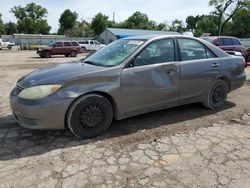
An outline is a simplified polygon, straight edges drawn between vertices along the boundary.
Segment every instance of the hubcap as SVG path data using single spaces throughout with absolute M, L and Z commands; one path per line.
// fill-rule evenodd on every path
M 103 117 L 103 113 L 102 109 L 98 106 L 94 105 L 96 106 L 89 106 L 84 109 L 83 110 L 80 117 L 80 122 L 83 127 L 88 128 L 93 128 L 97 126 L 98 126 L 98 124 L 102 121 Z
M 212 99 L 214 103 L 217 103 L 223 100 L 224 98 L 225 93 L 224 89 L 220 86 L 217 86 L 214 90 L 212 94 Z

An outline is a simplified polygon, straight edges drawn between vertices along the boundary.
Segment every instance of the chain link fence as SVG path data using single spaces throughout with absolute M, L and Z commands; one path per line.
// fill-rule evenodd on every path
M 15 43 L 21 50 L 35 50 L 44 46 L 46 46 L 50 43 L 52 42 L 69 41 L 74 41 L 79 42 L 81 41 L 93 39 L 94 38 L 80 37 L 69 37 L 62 35 L 43 35 L 25 34 L 14 34 L 12 35 L 2 35 L 2 39 Z

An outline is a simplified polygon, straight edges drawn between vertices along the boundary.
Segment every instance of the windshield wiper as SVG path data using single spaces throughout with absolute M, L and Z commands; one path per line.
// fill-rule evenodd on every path
M 82 63 L 91 64 L 92 65 L 96 65 L 96 63 L 92 61 L 86 61 L 82 60 Z
M 96 63 L 97 62 L 86 60 L 88 61 L 82 61 L 82 63 L 84 63 L 97 66 L 103 66 L 103 65 Z

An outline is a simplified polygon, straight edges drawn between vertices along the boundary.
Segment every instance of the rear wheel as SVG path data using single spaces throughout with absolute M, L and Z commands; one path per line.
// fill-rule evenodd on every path
M 9 45 L 6 47 L 10 50 L 13 48 L 11 47 L 13 46 Z
M 203 105 L 208 108 L 211 109 L 216 109 L 224 105 L 225 102 L 227 97 L 228 91 L 228 87 L 226 83 L 222 80 L 218 80 L 213 83 L 213 84 L 210 88 L 205 100 L 203 101 Z
M 95 137 L 106 131 L 110 126 L 112 122 L 113 117 L 113 113 L 112 106 L 109 101 L 105 98 L 99 95 L 93 94 L 92 94 L 81 97 L 74 102 L 70 107 L 67 114 L 66 120 L 69 128 L 73 134 L 82 139 L 86 139 L 90 138 Z
M 85 47 L 81 47 L 81 52 L 86 52 L 86 48 Z
M 75 51 L 71 51 L 71 57 L 76 57 L 77 56 L 77 52 Z
M 51 52 L 49 51 L 44 51 L 42 54 L 43 57 L 46 58 L 50 58 L 51 56 Z

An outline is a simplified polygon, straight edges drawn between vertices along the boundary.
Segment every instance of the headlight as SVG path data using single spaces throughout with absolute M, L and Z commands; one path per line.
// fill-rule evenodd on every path
M 45 97 L 54 93 L 59 89 L 61 88 L 61 85 L 39 85 L 41 86 L 36 86 L 25 89 L 17 96 L 24 99 L 40 99 Z

